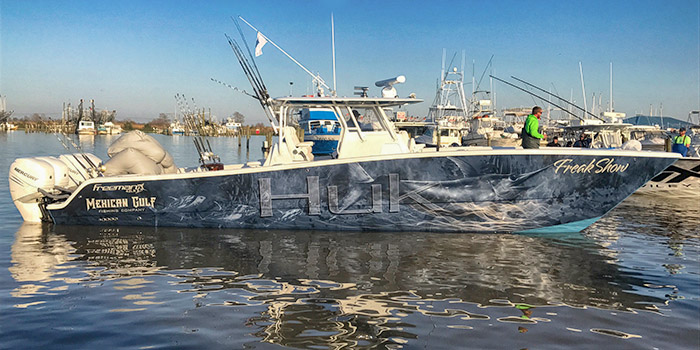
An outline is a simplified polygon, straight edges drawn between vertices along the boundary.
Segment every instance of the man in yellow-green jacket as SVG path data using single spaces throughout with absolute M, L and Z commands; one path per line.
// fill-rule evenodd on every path
M 686 136 L 686 128 L 680 128 L 678 137 L 677 135 L 672 139 L 673 143 L 672 147 L 672 151 L 683 155 L 685 158 L 689 149 L 690 143 L 691 142 L 690 137 Z
M 535 149 L 539 148 L 540 140 L 542 139 L 546 139 L 546 133 L 540 134 L 538 130 L 539 128 L 539 120 L 542 114 L 542 107 L 536 106 L 532 109 L 532 113 L 528 116 L 525 122 L 525 125 L 522 131 L 522 147 L 525 149 Z

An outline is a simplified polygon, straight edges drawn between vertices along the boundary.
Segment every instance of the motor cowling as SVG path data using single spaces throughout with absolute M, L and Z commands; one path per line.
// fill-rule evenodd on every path
M 39 191 L 39 189 L 47 191 L 53 190 L 55 183 L 54 166 L 46 161 L 35 158 L 21 158 L 14 161 L 10 167 L 9 178 L 9 189 L 14 203 L 25 221 L 30 222 L 41 222 L 42 214 L 40 206 L 43 196 Z
M 57 187 L 67 188 L 70 183 L 68 173 L 69 175 L 69 170 L 66 164 L 57 158 L 48 156 L 46 157 L 36 157 L 35 159 L 41 160 L 46 162 L 50 164 L 53 168 L 54 172 L 54 187 L 59 186 Z

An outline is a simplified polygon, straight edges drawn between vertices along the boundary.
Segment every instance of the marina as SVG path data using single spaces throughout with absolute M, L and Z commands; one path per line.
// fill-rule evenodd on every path
M 623 9 L 615 4 L 486 3 L 474 8 L 458 2 L 397 4 L 293 3 L 254 4 L 146 2 L 126 0 L 125 4 L 64 2 L 60 6 L 2 2 L 3 70 L 0 99 L 0 215 L 0 316 L 0 348 L 81 349 L 578 349 L 699 349 L 700 341 L 700 111 L 695 100 L 700 75 L 692 48 L 698 42 L 700 6 L 681 2 L 661 11 L 647 4 Z M 464 18 L 496 18 L 504 22 L 485 26 Z M 653 17 L 665 25 L 638 25 Z M 640 50 L 639 41 L 661 50 Z M 440 76 L 435 68 L 442 52 Z
M 0 336 L 6 347 L 53 348 L 59 344 L 82 348 L 105 343 L 117 348 L 146 347 L 242 347 L 280 346 L 291 348 L 350 346 L 355 348 L 404 347 L 456 348 L 469 336 L 471 349 L 496 347 L 545 348 L 575 343 L 577 348 L 662 348 L 672 343 L 676 349 L 695 349 L 698 345 L 697 311 L 700 240 L 698 234 L 700 211 L 691 201 L 634 194 L 580 234 L 478 234 L 462 233 L 309 231 L 39 225 L 25 224 L 9 198 L 8 178 L 0 181 L 2 226 L 0 234 L 0 298 L 0 314 L 17 321 L 3 325 Z M 7 169 L 16 156 L 29 157 L 58 142 L 48 133 L 0 133 L 0 147 L 9 151 L 0 156 L 0 166 Z M 189 137 L 153 136 L 171 152 L 176 162 L 196 164 L 198 156 Z M 260 147 L 265 137 L 252 137 L 250 149 L 221 154 L 223 163 L 238 163 L 263 157 Z M 81 147 L 87 152 L 103 156 L 117 135 L 81 139 Z M 238 150 L 236 138 L 211 138 L 212 148 Z

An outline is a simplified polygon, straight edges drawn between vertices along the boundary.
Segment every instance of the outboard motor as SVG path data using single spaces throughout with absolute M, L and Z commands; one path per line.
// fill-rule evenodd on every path
M 42 206 L 49 201 L 55 201 L 68 197 L 68 193 L 88 178 L 95 177 L 95 174 L 89 174 L 90 170 L 102 163 L 98 157 L 88 153 L 79 153 L 72 155 L 62 155 L 58 157 L 49 157 L 19 158 L 12 163 L 9 174 L 9 185 L 11 196 L 15 205 L 25 221 L 37 223 L 43 221 Z
M 35 158 L 21 158 L 14 161 L 10 167 L 9 178 L 9 187 L 12 199 L 23 218 L 27 222 L 41 222 L 42 214 L 40 204 L 44 195 L 39 190 L 52 191 L 55 183 L 54 166 L 46 161 Z

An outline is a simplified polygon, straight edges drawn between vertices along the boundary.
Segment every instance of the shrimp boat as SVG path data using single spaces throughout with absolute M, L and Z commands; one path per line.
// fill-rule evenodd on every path
M 236 41 L 229 38 L 230 45 L 253 86 L 254 96 L 262 106 L 278 136 L 264 160 L 228 165 L 202 161 L 202 167 L 177 168 L 167 151 L 158 148 L 138 131 L 123 135 L 109 147 L 110 159 L 105 161 L 83 152 L 55 157 L 20 158 L 11 165 L 9 178 L 12 199 L 26 222 L 48 222 L 61 225 L 109 225 L 373 231 L 502 232 L 571 232 L 583 230 L 680 157 L 671 153 L 569 148 L 532 150 L 483 147 L 427 148 L 417 143 L 404 131 L 397 131 L 387 115 L 389 109 L 423 101 L 415 98 L 383 97 L 339 97 L 335 96 L 271 98 L 250 54 L 245 55 Z M 330 156 L 314 156 L 312 142 L 299 140 L 292 122 L 301 110 L 322 108 L 333 112 L 341 127 L 336 151 Z
M 96 133 L 95 125 L 93 121 L 87 120 L 80 120 L 76 129 L 76 134 L 81 135 L 95 135 Z

